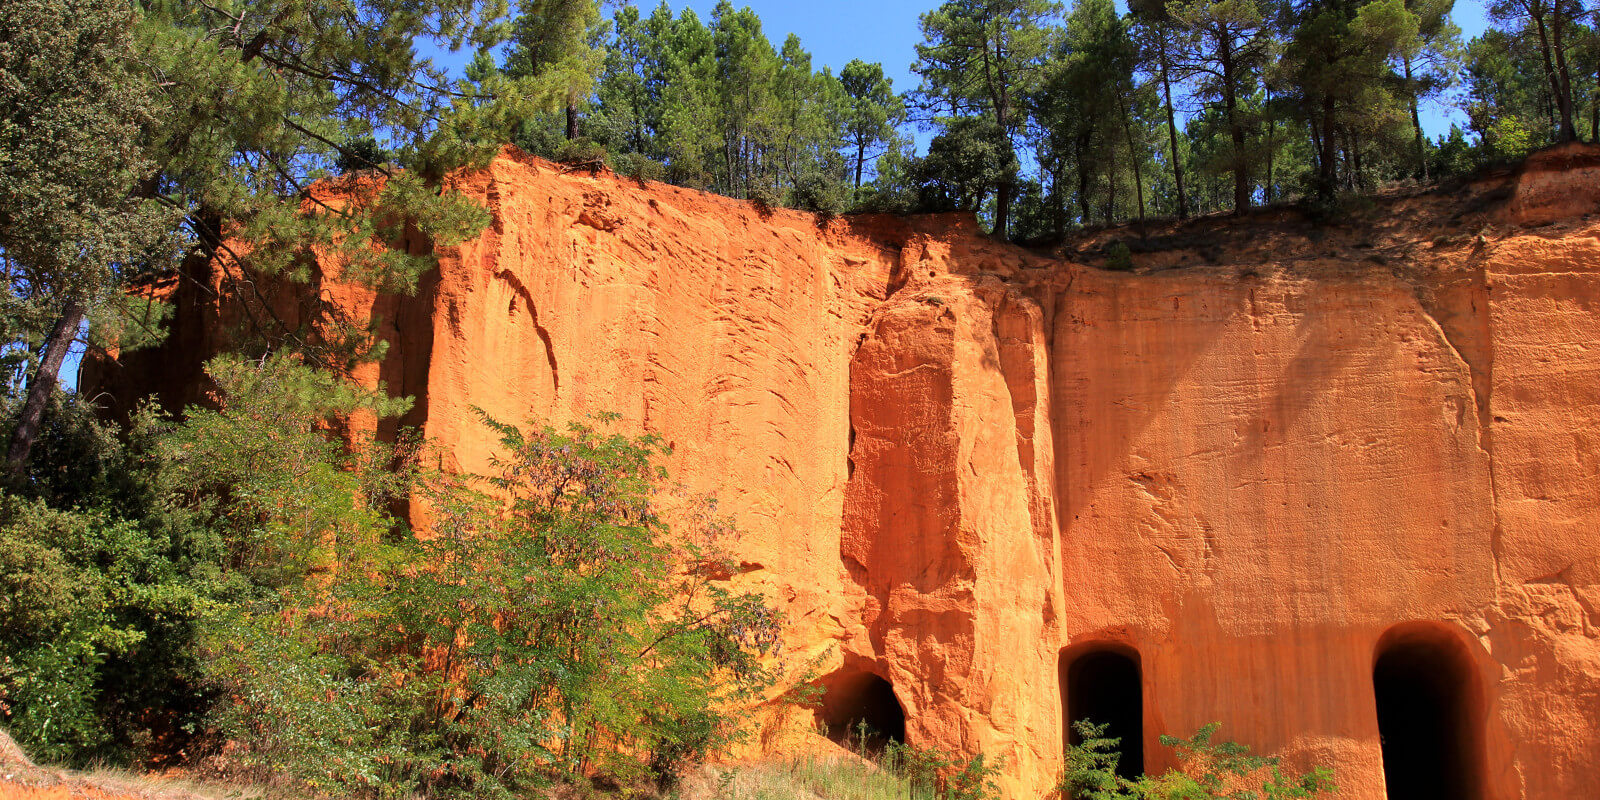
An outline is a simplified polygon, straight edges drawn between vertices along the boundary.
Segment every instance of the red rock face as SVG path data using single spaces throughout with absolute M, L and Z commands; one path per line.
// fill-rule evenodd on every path
M 956 218 L 816 220 L 671 187 L 565 173 L 546 163 L 505 157 L 459 186 L 492 209 L 495 225 L 478 240 L 448 252 L 417 298 L 382 298 L 325 280 L 324 296 L 355 318 L 380 317 L 390 355 L 359 377 L 418 398 L 410 416 L 461 470 L 486 467 L 493 443 L 470 409 L 503 419 L 559 422 L 606 410 L 673 443 L 673 476 L 719 497 L 745 530 L 735 553 L 750 571 L 733 580 L 768 594 L 787 614 L 786 684 L 818 677 L 837 694 L 820 714 L 837 723 L 886 679 L 906 730 L 913 744 L 1001 758 L 1006 795 L 1037 798 L 1054 785 L 1072 686 L 1076 657 L 1112 649 L 1133 664 L 1145 767 L 1158 771 L 1173 763 L 1156 738 L 1222 722 L 1222 734 L 1299 767 L 1333 766 L 1342 798 L 1408 797 L 1405 786 L 1445 779 L 1453 796 L 1478 800 L 1588 797 L 1600 791 L 1600 225 L 1586 217 L 1598 189 L 1591 151 L 1561 151 L 1512 176 L 1383 206 L 1372 225 L 1350 220 L 1334 238 L 1285 231 L 1279 212 L 1211 226 L 1233 232 L 1216 253 L 1176 240 L 1118 273 L 996 244 Z M 93 367 L 84 380 L 128 399 L 151 389 L 192 398 L 198 359 L 216 349 L 228 304 L 190 300 L 167 350 L 129 359 L 120 378 Z M 753 751 L 786 752 L 814 735 L 812 717 L 776 702 L 759 709 Z M 1090 684 L 1073 696 L 1115 694 Z

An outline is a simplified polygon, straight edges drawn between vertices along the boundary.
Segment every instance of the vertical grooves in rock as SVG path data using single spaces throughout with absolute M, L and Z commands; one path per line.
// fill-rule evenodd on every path
M 1496 597 L 1502 594 L 1503 522 L 1498 493 L 1497 465 L 1494 446 L 1494 423 L 1491 405 L 1494 373 L 1494 331 L 1490 303 L 1486 254 L 1481 250 L 1472 255 L 1470 276 L 1448 285 L 1417 288 L 1416 296 L 1427 319 L 1435 328 L 1443 342 L 1469 371 L 1469 386 L 1478 422 L 1478 446 L 1488 462 L 1489 477 L 1488 500 L 1494 518 L 1490 538 Z M 1449 309 L 1464 307 L 1467 313 L 1449 313 Z

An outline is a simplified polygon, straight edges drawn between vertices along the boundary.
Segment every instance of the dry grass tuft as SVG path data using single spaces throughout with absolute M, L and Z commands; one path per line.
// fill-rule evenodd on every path
M 707 766 L 684 779 L 673 800 L 924 800 L 925 793 L 916 790 L 906 781 L 853 754 L 841 753 L 801 757 L 793 760 L 760 762 L 736 766 Z

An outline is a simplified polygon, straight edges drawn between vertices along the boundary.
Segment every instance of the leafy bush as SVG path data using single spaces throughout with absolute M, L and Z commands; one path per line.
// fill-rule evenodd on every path
M 1105 268 L 1109 270 L 1124 271 L 1132 270 L 1133 266 L 1130 247 L 1126 243 L 1118 241 L 1110 244 L 1106 252 Z
M 835 176 L 824 171 L 817 170 L 805 172 L 798 176 L 795 184 L 790 192 L 790 205 L 795 208 L 819 214 L 826 218 L 834 217 L 845 207 L 848 200 L 849 188 Z
M 661 162 L 641 154 L 626 152 L 612 154 L 611 163 L 613 171 L 642 183 L 648 181 L 663 181 L 666 176 L 666 168 Z
M 781 190 L 774 185 L 764 182 L 757 182 L 750 187 L 748 193 L 748 200 L 754 206 L 758 213 L 764 216 L 770 214 L 773 209 L 781 207 L 783 196 Z
M 563 140 L 555 147 L 552 160 L 569 165 L 591 165 L 604 163 L 608 154 L 605 148 L 585 136 L 570 140 Z
M 0 493 L 0 620 L 0 720 L 30 752 L 45 760 L 80 765 L 93 761 L 139 761 L 177 748 L 194 728 L 204 701 L 194 648 L 198 622 L 219 588 L 217 552 L 206 533 L 188 526 L 184 515 L 160 504 L 154 474 L 148 467 L 151 417 L 142 413 L 127 438 L 94 420 L 92 410 L 59 396 L 49 412 L 25 477 Z
M 1250 755 L 1248 747 L 1230 741 L 1213 742 L 1219 723 L 1208 724 L 1188 739 L 1163 735 L 1159 738 L 1163 746 L 1175 748 L 1183 768 L 1170 770 L 1159 776 L 1143 776 L 1133 781 L 1116 774 L 1119 739 L 1105 737 L 1107 726 L 1080 720 L 1073 724 L 1082 744 L 1068 746 L 1064 753 L 1064 767 L 1058 790 L 1061 797 L 1082 800 L 1275 800 L 1298 800 L 1336 791 L 1331 771 L 1323 767 L 1295 776 L 1283 776 L 1277 758 Z
M 103 510 L 63 511 L 39 501 L 0 495 L 0 591 L 9 599 L 0 605 L 0 706 L 7 726 L 28 750 L 44 760 L 80 764 L 93 760 L 134 758 L 148 755 L 151 716 L 166 716 L 171 723 L 198 702 L 192 649 L 194 626 L 206 602 L 204 568 L 188 572 L 180 554 L 183 546 L 135 521 L 118 518 Z
M 663 511 L 660 440 L 603 433 L 592 426 L 523 429 L 484 417 L 505 451 L 487 474 L 458 477 L 388 469 L 394 456 L 370 441 L 338 446 L 317 436 L 309 406 L 273 407 L 297 393 L 255 389 L 237 403 L 193 417 L 174 439 L 194 463 L 221 461 L 209 472 L 226 485 L 201 489 L 219 499 L 217 518 L 244 547 L 235 557 L 262 592 L 219 613 L 205 643 L 209 674 L 222 699 L 212 716 L 220 736 L 239 745 L 216 760 L 220 768 L 291 776 L 318 792 L 383 796 L 507 796 L 551 780 L 608 779 L 622 784 L 662 779 L 736 735 L 722 709 L 768 681 L 758 656 L 777 647 L 777 620 L 758 597 L 734 592 L 712 577 L 730 573 L 714 548 L 732 530 L 707 503 L 685 499 L 675 516 Z M 430 530 L 419 537 L 386 513 L 391 500 L 406 491 L 427 502 Z M 218 380 L 224 386 L 264 378 L 249 368 Z M 298 367 L 276 364 L 292 384 Z
M 206 761 L 216 771 L 294 781 L 317 793 L 375 796 L 505 796 L 548 781 L 602 779 L 624 784 L 663 779 L 738 735 L 725 710 L 769 682 L 760 658 L 777 647 L 778 621 L 760 598 L 731 590 L 721 578 L 738 572 L 717 547 L 733 530 L 708 499 L 670 494 L 660 465 L 662 442 L 575 425 L 565 431 L 511 426 L 485 418 L 505 450 L 485 475 L 424 474 L 417 441 L 385 445 L 332 420 L 398 414 L 407 406 L 280 355 L 253 360 L 218 358 L 208 364 L 216 406 L 190 409 L 180 422 L 143 411 L 121 437 L 69 404 L 53 410 L 25 485 L 0 497 L 0 722 L 45 760 L 127 762 L 192 731 L 225 746 Z M 411 531 L 393 509 L 425 505 L 426 535 Z

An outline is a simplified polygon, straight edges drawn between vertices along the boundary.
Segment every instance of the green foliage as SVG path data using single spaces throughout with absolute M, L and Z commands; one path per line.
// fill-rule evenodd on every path
M 767 682 L 758 657 L 776 646 L 777 622 L 762 601 L 713 579 L 730 571 L 715 548 L 732 531 L 707 501 L 686 498 L 663 510 L 659 440 L 606 434 L 587 426 L 525 430 L 485 418 L 504 450 L 484 475 L 457 477 L 391 469 L 396 454 L 369 441 L 330 443 L 315 429 L 318 418 L 355 409 L 396 410 L 285 360 L 262 363 L 216 362 L 211 369 L 226 398 L 220 410 L 194 413 L 162 446 L 188 489 L 182 496 L 231 542 L 230 562 L 254 590 L 215 614 L 205 640 L 206 671 L 221 699 L 211 718 L 220 735 L 243 745 L 229 757 L 234 768 L 289 775 L 319 792 L 499 796 L 550 780 L 602 774 L 622 782 L 661 777 L 725 744 L 737 731 L 721 710 Z M 426 537 L 408 532 L 386 509 L 407 494 L 426 500 L 431 525 Z
M 488 222 L 487 211 L 458 193 L 440 190 L 443 175 L 453 170 L 483 164 L 507 142 L 518 119 L 564 104 L 569 89 L 565 76 L 480 73 L 477 81 L 455 80 L 417 53 L 419 40 L 447 49 L 496 46 L 512 35 L 504 0 L 430 0 L 413 4 L 289 0 L 205 2 L 164 0 L 143 4 L 134 29 L 141 72 L 155 79 L 152 102 L 157 109 L 144 155 L 152 170 L 138 195 L 151 198 L 176 213 L 189 244 L 204 257 L 249 251 L 248 269 L 305 282 L 310 248 L 346 263 L 345 277 L 385 291 L 409 292 L 434 259 L 411 248 L 382 247 L 410 234 L 448 247 L 477 235 Z M 366 332 L 332 319 L 288 330 L 271 314 L 249 314 L 250 336 L 275 343 L 289 343 L 311 362 L 334 367 L 366 345 Z M 321 179 L 352 170 L 367 173 L 348 203 L 328 203 L 313 187 Z M 223 281 L 245 280 L 238 267 L 222 266 Z
M 601 775 L 622 782 L 666 778 L 739 734 L 727 712 L 769 682 L 761 657 L 777 648 L 778 621 L 760 597 L 735 591 L 721 577 L 737 572 L 718 547 L 733 531 L 708 499 L 672 493 L 657 462 L 664 451 L 657 438 L 632 438 L 577 424 L 564 432 L 484 421 L 500 438 L 504 454 L 481 476 L 424 475 L 414 441 L 382 446 L 367 435 L 327 436 L 331 419 L 400 414 L 409 404 L 352 385 L 280 353 L 257 360 L 222 357 L 208 364 L 217 402 L 174 422 L 144 412 L 122 437 L 108 431 L 72 404 L 53 410 L 29 474 L 32 497 L 0 494 L 0 585 L 11 602 L 0 606 L 0 704 L 7 726 L 34 752 L 52 761 L 127 760 L 183 744 L 172 732 L 236 744 L 213 758 L 220 770 L 287 777 L 314 791 L 379 796 L 506 795 L 540 783 Z M 428 535 L 415 535 L 391 511 L 407 501 L 428 509 Z
M 797 176 L 790 191 L 787 205 L 829 217 L 835 216 L 846 207 L 850 193 L 849 185 L 844 179 L 844 159 L 836 153 L 829 152 L 819 163 L 811 165 Z
M 526 0 L 519 5 L 517 16 L 512 21 L 511 47 L 504 71 L 513 76 L 534 78 L 555 87 L 564 106 L 572 104 L 591 91 L 604 59 L 604 52 L 592 43 L 592 32 L 601 23 L 600 4 L 594 0 Z
M 1296 90 L 1296 97 L 1310 125 L 1321 133 L 1319 142 L 1317 192 L 1324 201 L 1331 198 L 1336 188 L 1336 137 L 1342 133 L 1377 142 L 1392 131 L 1406 131 L 1401 97 L 1393 91 L 1398 85 L 1387 81 L 1394 58 L 1409 60 L 1416 56 L 1420 20 L 1401 0 L 1376 0 L 1360 5 L 1327 4 L 1304 13 L 1285 51 L 1283 66 Z
M 1124 271 L 1132 269 L 1131 249 L 1125 242 L 1114 242 L 1108 246 L 1105 267 L 1111 270 L 1120 270 Z
M 930 749 L 918 748 L 891 739 L 879 759 L 879 766 L 908 783 L 912 795 L 921 794 L 934 800 L 987 800 L 998 796 L 998 789 L 994 779 L 998 772 L 998 766 L 980 753 L 970 758 L 958 758 Z
M 0 716 L 5 726 L 39 758 L 75 764 L 145 758 L 176 745 L 195 726 L 204 699 L 193 647 L 198 621 L 222 587 L 214 539 L 188 524 L 183 514 L 164 507 L 156 496 L 143 432 L 123 438 L 94 420 L 91 409 L 64 401 L 51 411 L 23 491 L 0 494 L 0 587 L 9 601 L 0 608 Z M 162 731 L 169 741 L 154 741 L 156 731 Z
M 51 320 L 65 301 L 94 306 L 116 293 L 116 273 L 135 269 L 138 257 L 160 246 L 171 215 L 129 194 L 132 187 L 147 176 L 151 165 L 143 150 L 157 110 L 151 83 L 130 64 L 134 46 L 128 32 L 134 16 L 128 4 L 98 0 L 7 0 L 0 18 L 0 249 L 6 268 L 8 301 L 36 305 Z
M 603 164 L 608 156 L 604 147 L 585 137 L 581 137 L 576 139 L 566 140 L 556 149 L 553 155 L 553 160 L 565 164 L 574 165 Z
M 1040 81 L 1052 34 L 1046 24 L 1060 13 L 1060 4 L 1046 0 L 1004 0 L 998 1 L 952 0 L 919 18 L 925 42 L 917 46 L 918 60 L 912 68 L 923 80 L 917 94 L 926 108 L 948 120 L 948 131 L 954 133 L 958 123 L 966 127 L 947 146 L 929 173 L 947 183 L 941 193 L 960 207 L 975 209 L 990 192 L 995 197 L 994 232 L 1000 239 L 1007 236 L 1011 201 L 1015 191 L 1017 164 L 1014 141 L 1028 120 L 1022 102 Z M 985 130 L 981 134 L 971 124 L 977 120 Z M 956 197 L 950 197 L 952 187 L 959 187 Z
M 714 788 L 690 787 L 680 795 L 686 800 L 790 800 L 797 797 L 814 797 L 828 800 L 988 800 L 999 796 L 991 782 L 994 766 L 981 758 L 958 762 L 962 770 L 947 773 L 950 779 L 944 783 L 914 781 L 907 777 L 884 755 L 876 762 L 863 758 L 842 758 L 835 756 L 808 756 L 785 761 L 752 764 L 721 772 Z
M 914 143 L 903 137 L 897 137 L 877 163 L 874 179 L 862 187 L 858 194 L 853 210 L 870 212 L 909 213 L 918 207 L 921 190 L 919 183 L 919 161 L 916 157 Z
M 128 4 L 103 0 L 5 0 L 0 12 L 0 261 L 5 279 L 0 288 L 0 347 L 15 383 L 30 386 L 28 401 L 20 406 L 7 451 L 8 478 L 21 475 L 63 362 L 86 320 L 102 329 L 120 329 L 130 308 L 121 290 L 126 279 L 170 258 L 176 241 L 169 235 L 176 216 L 142 192 L 153 165 L 146 152 L 159 107 L 154 98 L 155 83 L 134 66 L 135 43 L 128 33 L 138 14 Z
M 859 193 L 869 157 L 875 156 L 894 145 L 897 128 L 905 121 L 905 102 L 894 92 L 891 79 L 885 76 L 881 64 L 870 64 L 855 58 L 841 70 L 839 78 L 842 90 L 848 99 L 844 128 L 846 146 L 853 149 L 853 184 Z
M 1336 791 L 1331 771 L 1321 766 L 1300 775 L 1283 775 L 1277 758 L 1251 755 L 1248 747 L 1229 741 L 1212 741 L 1221 723 L 1207 724 L 1188 739 L 1163 735 L 1160 739 L 1163 746 L 1174 748 L 1182 769 L 1171 769 L 1159 776 L 1142 776 L 1133 781 L 1122 777 L 1116 772 L 1119 739 L 1105 737 L 1107 726 L 1081 720 L 1073 724 L 1081 743 L 1065 748 L 1063 773 L 1057 787 L 1061 797 L 1082 800 L 1287 800 L 1301 800 Z
M 622 153 L 611 155 L 611 161 L 612 169 L 619 174 L 632 178 L 639 182 L 663 180 L 666 174 L 666 169 L 660 162 L 638 153 Z
M 798 38 L 790 35 L 778 49 L 766 37 L 756 14 L 723 1 L 713 9 L 708 25 L 689 8 L 676 15 L 664 4 L 645 17 L 632 4 L 619 7 L 609 26 L 591 26 L 591 41 L 599 42 L 604 54 L 595 91 L 571 106 L 576 116 L 560 132 L 543 122 L 517 142 L 531 152 L 553 152 L 552 137 L 575 138 L 574 126 L 609 152 L 618 171 L 645 179 L 662 179 L 775 207 L 784 203 L 827 213 L 842 207 L 847 178 L 843 157 L 848 115 L 857 110 L 858 145 L 870 152 L 882 127 L 870 128 L 872 102 L 884 101 L 876 86 L 853 108 L 842 84 L 826 69 L 816 72 Z
M 845 745 L 863 760 L 875 764 L 879 770 L 904 784 L 903 796 L 920 800 L 986 800 L 999 796 L 995 779 L 999 772 L 999 764 L 980 753 L 966 759 L 931 749 L 918 747 L 893 739 L 886 740 L 863 721 L 845 733 Z
M 916 175 L 920 188 L 919 211 L 978 211 L 997 186 L 1013 180 L 1020 167 L 1006 135 L 990 116 L 966 116 L 952 119 L 930 145 L 928 154 L 916 164 Z
M 383 148 L 372 135 L 363 135 L 349 140 L 340 146 L 334 168 L 341 174 L 379 169 L 393 163 L 394 154 Z

